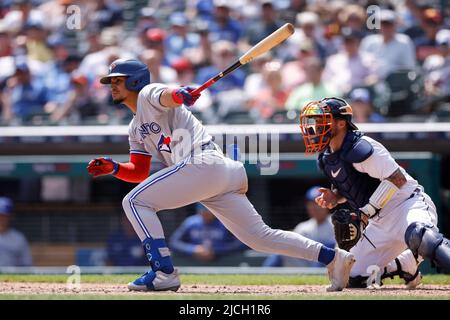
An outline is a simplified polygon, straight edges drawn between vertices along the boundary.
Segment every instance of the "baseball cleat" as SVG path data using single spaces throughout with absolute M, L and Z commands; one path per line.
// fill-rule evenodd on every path
M 328 274 L 331 284 L 327 289 L 328 292 L 338 291 L 342 291 L 348 284 L 350 271 L 353 265 L 356 261 L 353 254 L 338 248 L 335 248 L 335 256 L 332 262 L 327 265 Z
M 147 272 L 133 282 L 128 283 L 128 289 L 131 291 L 177 291 L 180 287 L 181 284 L 179 278 L 177 268 L 171 274 L 167 274 L 161 271 L 151 271 Z

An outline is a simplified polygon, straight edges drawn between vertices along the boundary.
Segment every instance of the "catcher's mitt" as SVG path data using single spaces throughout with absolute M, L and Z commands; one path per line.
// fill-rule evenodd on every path
M 361 236 L 362 232 L 366 226 L 366 224 L 361 218 L 361 213 L 350 210 L 345 208 L 340 208 L 342 209 L 338 209 L 332 213 L 332 222 L 334 227 L 335 237 L 339 248 L 349 251 L 359 240 Z

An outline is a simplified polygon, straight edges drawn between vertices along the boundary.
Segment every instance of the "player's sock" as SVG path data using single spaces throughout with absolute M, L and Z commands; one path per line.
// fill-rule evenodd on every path
M 327 265 L 331 262 L 332 262 L 335 256 L 335 250 L 327 247 L 326 246 L 322 246 L 319 253 L 318 260 L 320 262 L 326 265 Z
M 174 268 L 171 259 L 169 248 L 168 248 L 164 238 L 158 239 L 147 238 L 143 241 L 143 245 L 146 256 L 150 263 L 153 271 L 155 272 L 159 270 L 165 273 L 169 274 L 173 272 Z

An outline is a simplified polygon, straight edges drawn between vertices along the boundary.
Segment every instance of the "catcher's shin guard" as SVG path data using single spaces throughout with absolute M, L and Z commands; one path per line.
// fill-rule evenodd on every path
M 405 241 L 410 249 L 416 257 L 419 255 L 424 258 L 428 258 L 435 265 L 437 269 L 442 271 L 445 273 L 450 273 L 450 241 L 441 234 L 437 232 L 435 227 L 418 222 L 413 222 L 407 229 L 405 233 Z

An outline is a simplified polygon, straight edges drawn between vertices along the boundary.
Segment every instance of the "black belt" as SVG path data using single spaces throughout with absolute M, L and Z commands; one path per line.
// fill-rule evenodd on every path
M 409 197 L 408 200 L 412 198 L 416 195 L 418 195 L 421 191 L 421 189 L 420 188 L 416 188 Z
M 206 143 L 201 146 L 201 150 L 205 151 L 206 150 L 217 150 L 217 148 L 216 144 L 211 141 L 210 141 Z

